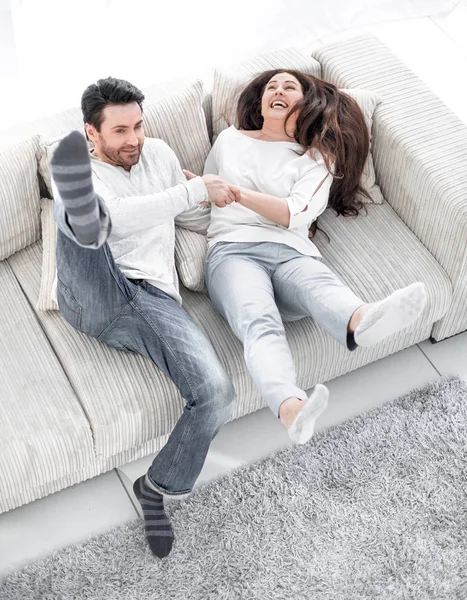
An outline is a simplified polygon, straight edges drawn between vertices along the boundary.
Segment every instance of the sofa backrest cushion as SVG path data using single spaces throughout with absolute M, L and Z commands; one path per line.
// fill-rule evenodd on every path
M 204 164 L 211 147 L 203 109 L 203 84 L 201 80 L 196 80 L 184 89 L 146 107 L 144 111 L 144 127 L 146 136 L 163 139 L 173 150 L 181 163 L 182 168 L 187 169 L 199 175 L 203 174 Z
M 384 200 L 382 193 L 379 187 L 376 183 L 376 178 L 372 153 L 372 139 L 373 117 L 378 105 L 382 103 L 382 98 L 376 94 L 368 90 L 362 89 L 347 88 L 341 90 L 356 101 L 360 108 L 364 117 L 368 130 L 370 141 L 369 153 L 365 162 L 364 168 L 360 183 L 375 204 L 381 204 Z M 363 203 L 369 203 L 368 197 L 361 195 L 360 198 Z
M 39 184 L 37 173 L 36 153 L 39 145 L 39 136 L 35 135 L 25 140 L 3 147 L 0 152 L 0 261 L 38 240 L 40 236 L 40 203 Z
M 57 277 L 56 254 L 57 232 L 57 225 L 54 219 L 54 200 L 47 198 L 40 199 L 41 211 L 42 245 L 42 260 L 41 281 L 38 298 L 36 306 L 37 311 L 59 310 L 57 300 Z

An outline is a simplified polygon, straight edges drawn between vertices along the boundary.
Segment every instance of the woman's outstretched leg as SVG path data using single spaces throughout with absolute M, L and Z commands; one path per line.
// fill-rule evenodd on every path
M 284 250 L 284 258 L 288 258 L 276 270 L 272 278 L 277 304 L 284 321 L 310 317 L 334 338 L 351 350 L 359 346 L 370 346 L 411 325 L 421 315 L 426 303 L 426 295 L 425 286 L 419 282 L 398 290 L 380 302 L 366 303 L 347 286 L 322 262 L 312 257 L 301 255 L 291 248 Z

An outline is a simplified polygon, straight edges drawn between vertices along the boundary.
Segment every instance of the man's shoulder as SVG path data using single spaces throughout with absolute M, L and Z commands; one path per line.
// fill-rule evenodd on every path
M 159 138 L 155 138 L 145 137 L 143 149 L 156 155 L 161 155 L 165 156 L 174 154 L 173 151 L 167 143 L 163 140 Z

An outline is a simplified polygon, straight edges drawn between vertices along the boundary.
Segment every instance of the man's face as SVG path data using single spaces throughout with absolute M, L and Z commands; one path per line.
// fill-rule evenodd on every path
M 128 170 L 138 162 L 144 142 L 144 131 L 141 107 L 135 101 L 134 103 L 106 106 L 103 111 L 103 119 L 99 133 L 92 125 L 86 124 L 86 130 L 89 138 L 95 145 L 94 153 L 106 162 L 124 168 Z

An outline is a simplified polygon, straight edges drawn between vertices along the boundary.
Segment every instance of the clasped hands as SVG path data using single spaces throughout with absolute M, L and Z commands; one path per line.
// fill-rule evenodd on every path
M 201 177 L 207 187 L 208 197 L 208 201 L 215 204 L 217 207 L 222 208 L 234 202 L 240 202 L 241 198 L 241 191 L 239 187 L 227 183 L 217 175 L 208 174 Z M 182 170 L 187 178 L 188 180 L 198 176 L 187 170 Z

